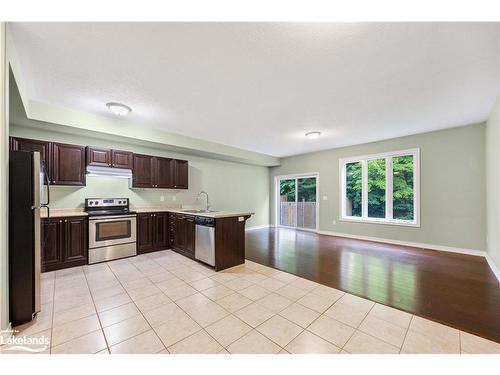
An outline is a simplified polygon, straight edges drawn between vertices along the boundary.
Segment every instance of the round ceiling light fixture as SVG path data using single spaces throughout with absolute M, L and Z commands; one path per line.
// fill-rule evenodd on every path
M 129 114 L 132 110 L 130 107 L 120 103 L 112 102 L 107 102 L 106 105 L 110 111 L 114 114 L 118 116 L 125 116 Z
M 322 134 L 321 133 L 320 131 L 310 131 L 305 134 L 306 137 L 310 139 L 315 139 L 320 138 L 318 137 Z

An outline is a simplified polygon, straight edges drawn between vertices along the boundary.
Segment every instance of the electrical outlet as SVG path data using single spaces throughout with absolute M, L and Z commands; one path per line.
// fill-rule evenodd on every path
M 323 197 L 323 201 L 327 201 L 328 198 L 325 194 Z
M 160 196 L 160 200 L 162 203 L 165 199 L 165 196 Z
M 172 198 L 173 201 L 176 201 L 176 197 L 175 194 Z
M 335 220 L 332 221 L 333 225 L 336 225 L 337 221 Z

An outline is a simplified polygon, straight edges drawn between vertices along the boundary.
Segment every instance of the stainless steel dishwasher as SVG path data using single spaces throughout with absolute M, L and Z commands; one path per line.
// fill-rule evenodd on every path
M 195 239 L 195 258 L 203 262 L 212 266 L 215 266 L 215 219 L 207 217 L 199 216 L 195 216 L 195 230 L 196 234 Z

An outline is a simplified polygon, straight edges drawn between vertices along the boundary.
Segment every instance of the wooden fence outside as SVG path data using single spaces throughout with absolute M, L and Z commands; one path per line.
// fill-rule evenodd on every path
M 290 226 L 294 227 L 295 225 L 300 228 L 316 229 L 316 202 L 280 202 L 280 225 L 286 226 Z

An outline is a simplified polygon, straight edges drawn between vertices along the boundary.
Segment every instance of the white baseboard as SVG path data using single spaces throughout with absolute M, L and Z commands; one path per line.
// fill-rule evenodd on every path
M 452 247 L 440 245 L 415 242 L 402 241 L 383 238 L 351 234 L 338 232 L 317 230 L 316 233 L 325 235 L 356 239 L 397 245 L 421 248 L 432 250 L 442 251 L 483 257 L 485 258 L 490 268 L 500 283 L 500 271 L 486 251 L 472 249 Z M 275 225 L 271 224 L 270 225 L 256 226 L 245 229 L 247 230 L 252 230 L 270 227 L 275 227 Z
M 486 261 L 487 261 L 490 268 L 496 277 L 500 284 L 500 271 L 497 267 L 493 260 L 489 255 L 487 252 L 485 255 Z
M 441 245 L 419 243 L 417 242 L 411 242 L 388 239 L 383 238 L 373 237 L 343 233 L 338 232 L 326 231 L 318 231 L 319 235 L 320 234 L 343 237 L 369 241 L 385 243 L 406 246 L 442 251 L 485 257 L 486 253 L 485 251 L 471 249 L 450 247 Z
M 272 225 L 267 224 L 265 225 L 263 225 L 248 227 L 244 229 L 247 231 L 255 230 L 260 229 L 268 228 Z

